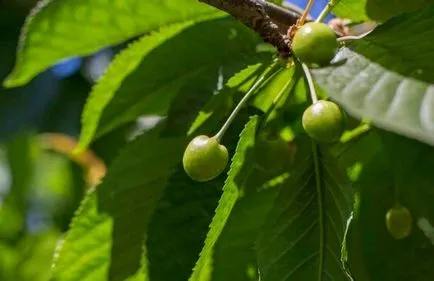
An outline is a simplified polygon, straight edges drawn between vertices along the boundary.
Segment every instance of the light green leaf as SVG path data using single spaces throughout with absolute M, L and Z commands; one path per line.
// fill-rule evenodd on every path
M 85 106 L 82 116 L 83 127 L 81 133 L 78 149 L 85 149 L 91 141 L 96 131 L 100 117 L 104 109 L 114 96 L 116 92 L 122 85 L 123 80 L 136 69 L 144 57 L 161 43 L 166 41 L 189 26 L 194 22 L 187 22 L 189 23 L 177 24 L 162 28 L 157 32 L 145 36 L 128 47 L 116 57 L 98 83 L 94 86 Z M 150 109 L 154 109 L 151 104 Z
M 196 24 L 165 41 L 157 42 L 153 39 L 144 39 L 131 47 L 116 59 L 109 71 L 99 82 L 92 92 L 83 114 L 83 131 L 80 144 L 81 149 L 90 143 L 95 134 L 99 136 L 126 122 L 133 120 L 140 116 L 149 114 L 166 115 L 168 110 L 175 99 L 187 99 L 192 87 L 201 88 L 204 93 L 211 93 L 216 90 L 219 71 L 225 76 L 230 75 L 244 68 L 246 63 L 253 63 L 270 59 L 270 54 L 256 54 L 256 48 L 259 38 L 248 29 L 233 19 L 228 18 L 203 21 Z M 127 60 L 127 65 L 132 66 L 125 75 L 124 60 Z M 161 44 L 150 46 L 145 45 L 152 42 Z M 190 55 L 194 48 L 194 56 Z M 158 37 L 162 35 L 153 35 Z
M 284 86 L 290 83 L 295 83 L 297 79 L 293 78 L 295 70 L 294 65 L 289 67 L 283 67 L 274 73 L 272 77 L 263 85 L 259 91 L 255 96 L 252 102 L 253 105 L 264 112 L 266 112 L 275 101 L 276 98 L 279 94 L 285 87 Z
M 365 10 L 366 2 L 369 0 L 341 0 L 336 6 L 333 10 L 333 13 L 339 17 L 352 20 L 355 21 L 365 21 L 369 19 L 367 15 L 366 14 Z
M 3 84 L 7 87 L 16 87 L 27 83 L 35 76 L 52 65 L 66 58 L 73 56 L 89 55 L 104 47 L 120 43 L 128 39 L 165 25 L 173 23 L 196 19 L 202 16 L 217 13 L 215 9 L 194 0 L 149 0 L 145 1 L 129 0 L 110 1 L 104 0 L 42 0 L 33 10 L 28 17 L 21 36 L 16 65 L 13 71 Z
M 95 191 L 90 193 L 84 201 L 73 222 L 54 265 L 53 278 L 58 281 L 113 280 L 123 280 L 136 274 L 141 266 L 140 261 L 148 223 L 154 211 L 155 206 L 161 196 L 174 167 L 179 163 L 185 143 L 185 138 L 168 138 L 160 137 L 161 128 L 157 127 L 139 138 L 124 149 L 108 170 L 107 175 L 102 184 Z
M 351 114 L 359 118 L 363 117 L 372 120 L 374 124 L 384 129 L 429 143 L 434 145 L 434 79 L 432 73 L 434 73 L 434 67 L 431 62 L 434 58 L 434 46 L 425 39 L 434 36 L 434 29 L 430 28 L 434 25 L 434 7 L 426 7 L 423 12 L 401 16 L 388 22 L 363 39 L 356 42 L 352 45 L 352 50 L 345 48 L 339 53 L 336 65 L 313 71 L 317 81 L 333 99 L 337 100 Z
M 431 262 L 434 258 L 434 238 L 433 234 L 434 216 L 434 207 L 432 203 L 434 199 L 433 187 L 434 181 L 432 170 L 434 163 L 434 152 L 433 147 L 403 137 L 380 131 L 375 131 L 382 139 L 381 148 L 372 160 L 365 164 L 358 181 L 355 185 L 359 191 L 359 202 L 355 206 L 354 217 L 349 223 L 345 246 L 348 253 L 346 262 L 356 281 L 371 281 L 414 280 L 427 281 L 431 280 L 434 273 L 434 269 Z M 409 209 L 413 217 L 412 230 L 408 237 L 400 240 L 393 238 L 388 232 L 386 227 L 385 218 L 387 211 L 398 203 Z
M 204 123 L 204 122 L 217 114 L 224 116 L 227 116 L 234 107 L 234 98 L 235 94 L 239 95 L 247 93 L 247 92 L 258 78 L 267 66 L 265 63 L 257 63 L 248 66 L 230 78 L 224 86 L 203 108 L 190 128 L 189 133 L 190 133 L 198 129 L 200 125 Z

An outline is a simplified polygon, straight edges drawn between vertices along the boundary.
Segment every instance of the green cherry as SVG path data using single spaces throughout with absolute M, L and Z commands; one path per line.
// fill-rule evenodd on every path
M 308 135 L 319 142 L 330 143 L 336 142 L 340 137 L 344 129 L 344 125 L 345 119 L 344 115 L 338 105 L 330 101 L 320 100 L 307 108 L 303 114 L 302 119 L 302 124 L 304 129 Z
M 411 214 L 409 210 L 405 207 L 398 205 L 388 210 L 385 218 L 386 224 L 387 229 L 390 235 L 396 239 L 403 239 L 409 236 L 411 232 L 413 219 Z
M 194 180 L 202 182 L 208 181 L 220 175 L 227 165 L 229 157 L 226 147 L 220 144 L 216 138 L 203 135 L 201 135 L 194 138 L 188 145 L 184 153 L 183 162 L 184 169 L 189 176 Z
M 309 66 L 324 66 L 329 64 L 336 54 L 339 46 L 336 35 L 330 26 L 323 23 L 312 22 L 304 25 L 298 30 L 296 32 L 292 42 L 292 51 L 299 60 Z

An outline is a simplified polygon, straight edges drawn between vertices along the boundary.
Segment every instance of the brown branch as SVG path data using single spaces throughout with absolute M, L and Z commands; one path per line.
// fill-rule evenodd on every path
M 289 57 L 291 53 L 290 46 L 290 41 L 286 34 L 288 27 L 296 23 L 299 16 L 298 14 L 275 5 L 264 0 L 198 0 L 208 4 L 228 13 L 250 28 L 257 32 L 265 41 L 275 46 L 278 50 L 281 56 L 285 57 Z
M 280 28 L 284 29 L 284 33 L 286 33 L 290 26 L 294 25 L 300 17 L 300 14 L 277 5 L 269 2 L 263 2 L 266 11 L 274 23 L 275 22 Z

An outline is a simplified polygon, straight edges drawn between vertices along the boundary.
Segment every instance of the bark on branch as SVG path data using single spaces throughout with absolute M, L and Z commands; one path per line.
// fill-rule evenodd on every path
M 255 31 L 267 42 L 275 46 L 278 50 L 281 56 L 289 57 L 291 53 L 290 46 L 290 41 L 285 32 L 289 26 L 294 25 L 299 17 L 298 14 L 275 5 L 264 0 L 200 0 L 198 1 L 206 3 L 230 14 L 244 24 Z

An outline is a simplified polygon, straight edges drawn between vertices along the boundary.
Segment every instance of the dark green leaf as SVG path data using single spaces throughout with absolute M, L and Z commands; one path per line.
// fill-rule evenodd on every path
M 352 47 L 354 51 L 345 48 L 339 53 L 336 65 L 313 71 L 317 81 L 327 92 L 334 99 L 341 103 L 349 113 L 357 117 L 364 117 L 370 119 L 379 127 L 429 143 L 434 145 L 434 130 L 433 115 L 434 93 L 433 89 L 434 79 L 432 75 L 434 68 L 431 62 L 434 58 L 434 45 L 425 39 L 434 36 L 434 29 L 430 28 L 434 25 L 434 6 L 426 8 L 423 12 L 401 16 L 381 26 L 365 38 L 354 43 Z
M 364 166 L 357 185 L 359 192 L 359 202 L 355 207 L 355 213 L 350 225 L 346 240 L 346 249 L 348 253 L 347 262 L 348 266 L 356 280 L 388 281 L 397 280 L 416 280 L 425 281 L 432 280 L 434 269 L 431 262 L 434 258 L 434 238 L 433 234 L 434 208 L 432 203 L 434 195 L 433 189 L 434 181 L 431 168 L 434 164 L 434 152 L 433 148 L 418 142 L 384 132 L 378 132 L 382 139 L 382 148 L 368 164 Z M 400 203 L 411 211 L 413 219 L 412 232 L 408 237 L 398 241 L 390 235 L 386 229 L 385 218 L 386 212 L 396 204 Z
M 168 0 L 129 1 L 125 0 L 117 1 L 77 0 L 48 0 L 40 1 L 36 8 L 30 13 L 25 25 L 20 43 L 16 65 L 14 70 L 4 83 L 8 87 L 20 86 L 27 83 L 37 74 L 63 59 L 73 56 L 91 54 L 104 47 L 118 43 L 170 23 L 181 22 L 198 18 L 208 14 L 215 14 L 217 10 L 193 0 L 179 0 L 175 2 Z

